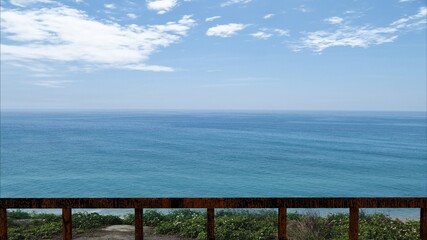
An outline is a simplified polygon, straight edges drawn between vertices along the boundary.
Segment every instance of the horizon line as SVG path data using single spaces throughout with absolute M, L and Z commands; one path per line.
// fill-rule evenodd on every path
M 178 109 L 143 109 L 131 108 L 127 109 L 115 108 L 98 108 L 88 109 L 66 108 L 39 108 L 35 109 L 17 108 L 0 108 L 0 112 L 213 112 L 211 113 L 220 112 L 249 112 L 247 113 L 254 112 L 354 112 L 391 113 L 395 112 L 418 113 L 427 113 L 427 109 L 425 110 L 362 110 L 340 109 L 184 109 L 186 108 Z

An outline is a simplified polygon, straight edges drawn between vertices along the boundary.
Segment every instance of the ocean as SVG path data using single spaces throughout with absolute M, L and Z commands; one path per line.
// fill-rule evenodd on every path
M 0 197 L 357 197 L 427 197 L 427 121 L 425 112 L 202 112 L 178 112 L 14 112 L 2 111 L 1 116 L 1 156 Z

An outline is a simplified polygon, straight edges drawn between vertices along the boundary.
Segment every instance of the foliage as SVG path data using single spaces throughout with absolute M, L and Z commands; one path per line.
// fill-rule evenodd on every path
M 31 218 L 31 217 L 30 213 L 26 212 L 23 211 L 18 209 L 19 210 L 13 211 L 11 211 L 7 213 L 7 217 L 8 221 L 10 219 L 27 219 Z
M 13 240 L 49 239 L 55 236 L 60 236 L 62 228 L 62 218 L 60 215 L 41 213 L 28 213 L 19 210 L 8 212 L 8 239 Z M 100 215 L 97 213 L 77 213 L 72 215 L 73 227 L 74 232 L 82 232 L 90 229 L 94 229 L 110 225 L 123 224 L 123 220 L 116 216 L 106 215 L 108 216 Z
M 50 238 L 53 236 L 60 236 L 62 224 L 61 220 L 61 216 L 53 214 L 39 213 L 28 213 L 18 210 L 16 211 L 8 212 L 8 239 L 13 240 L 26 240 L 45 239 Z
M 359 233 L 360 239 L 376 239 L 380 240 L 385 239 L 397 239 L 419 239 L 419 221 L 410 221 L 404 222 L 398 219 L 393 219 L 383 214 L 377 214 L 362 214 L 359 224 Z
M 276 239 L 278 218 L 276 211 L 241 211 L 237 210 L 231 211 L 217 210 L 215 218 L 215 235 L 218 240 Z M 344 213 L 335 213 L 324 216 L 314 213 L 287 213 L 287 232 L 290 240 L 328 239 L 341 240 L 348 239 L 349 215 Z M 178 210 L 167 213 L 150 210 L 144 213 L 144 221 L 145 225 L 154 227 L 158 234 L 172 234 L 191 239 L 206 239 L 206 211 Z M 17 210 L 8 212 L 9 240 L 20 240 L 47 239 L 60 236 L 61 230 L 61 215 L 38 213 L 28 213 Z M 412 240 L 419 239 L 419 221 L 402 221 L 383 214 L 366 214 L 361 212 L 359 223 L 359 239 L 364 240 L 373 239 L 377 240 L 386 239 Z M 82 232 L 111 225 L 124 224 L 134 224 L 134 214 L 125 215 L 123 219 L 117 216 L 103 215 L 96 213 L 75 213 L 73 217 L 73 231 Z
M 217 211 L 215 218 L 215 233 L 216 239 L 223 240 L 234 239 L 238 240 L 255 239 L 277 239 L 277 212 L 273 211 L 264 211 L 260 212 L 250 211 Z M 288 238 L 291 240 L 318 240 L 325 239 L 344 240 L 348 239 L 349 216 L 345 213 L 335 213 L 324 216 L 314 213 L 288 213 L 287 217 L 288 227 L 287 225 Z M 419 221 L 402 221 L 383 214 L 365 214 L 362 212 L 359 223 L 359 239 L 364 240 L 368 240 L 373 239 L 377 240 L 385 239 L 414 240 L 419 239 Z M 152 222 L 157 232 L 161 234 L 175 234 L 184 237 L 195 239 L 206 239 L 206 213 L 187 210 L 179 210 L 168 214 L 154 213 L 150 213 L 150 215 L 162 220 Z M 153 220 L 144 218 L 144 222 Z
M 157 211 L 152 210 L 148 210 L 150 211 L 144 212 L 144 224 L 147 226 L 157 226 L 162 222 L 165 220 L 165 216 Z
M 206 239 L 206 214 L 201 212 L 189 210 L 185 209 L 186 210 L 177 210 L 163 216 L 163 221 L 159 222 L 159 225 L 156 226 L 156 231 L 161 234 L 176 234 L 182 237 L 197 239 Z
M 119 217 L 118 216 L 106 215 L 101 215 L 97 213 L 92 213 L 83 212 L 79 213 L 73 214 L 72 219 L 72 224 L 73 228 L 79 231 L 91 229 L 94 229 L 111 225 L 118 225 L 123 224 L 123 220 Z
M 254 212 L 248 211 L 220 211 L 216 220 L 216 235 L 218 239 L 265 239 L 263 240 L 271 239 L 275 239 L 276 234 L 277 230 L 277 214 L 273 211 Z

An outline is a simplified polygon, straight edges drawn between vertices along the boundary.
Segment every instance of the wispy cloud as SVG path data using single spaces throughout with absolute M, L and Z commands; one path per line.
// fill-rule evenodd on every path
M 306 37 L 302 39 L 302 43 L 294 50 L 299 50 L 303 48 L 311 49 L 315 52 L 321 52 L 326 49 L 332 47 L 339 46 L 362 47 L 367 47 L 371 45 L 375 45 L 392 42 L 398 37 L 394 28 L 383 28 L 361 27 L 344 27 L 332 32 L 324 31 L 320 31 L 312 32 L 308 33 Z
M 417 14 L 403 18 L 401 18 L 393 22 L 391 25 L 392 26 L 396 28 L 411 28 L 409 29 L 416 28 L 425 28 L 427 23 L 427 18 L 426 20 L 427 12 L 427 7 L 421 7 L 418 12 Z
M 343 22 L 344 20 L 343 18 L 335 16 L 331 17 L 323 20 L 326 22 L 330 24 L 339 24 Z
M 132 19 L 136 19 L 137 17 L 137 15 L 132 13 L 128 13 L 127 16 Z
M 262 31 L 259 31 L 257 32 L 251 34 L 249 34 L 255 38 L 261 39 L 264 40 L 268 39 L 273 35 Z
M 289 36 L 289 32 L 290 31 L 276 28 L 262 28 L 258 30 L 260 31 L 250 34 L 250 35 L 255 38 L 263 40 L 266 40 L 273 36 Z
M 231 24 L 218 25 L 214 27 L 209 28 L 206 33 L 207 36 L 228 37 L 230 37 L 237 34 L 237 32 L 242 30 L 249 26 L 249 25 L 233 23 L 229 23 Z
M 408 2 L 412 2 L 416 0 L 399 0 L 400 3 Z
M 170 67 L 165 66 L 153 65 L 138 64 L 134 64 L 134 65 L 131 64 L 124 67 L 131 70 L 146 71 L 164 72 L 170 72 L 174 71 L 174 69 Z
M 60 74 L 44 73 L 35 73 L 30 75 L 30 76 L 37 78 L 51 78 L 55 77 L 56 78 L 64 76 Z
M 270 14 L 264 15 L 263 18 L 265 19 L 269 19 L 273 17 L 274 16 L 276 15 L 271 13 Z
M 104 4 L 104 7 L 110 9 L 114 9 L 117 7 L 113 4 Z
M 179 4 L 177 0 L 148 0 L 147 3 L 147 5 L 148 9 L 152 10 L 157 11 L 158 14 L 164 14 L 170 11 Z
M 10 64 L 10 65 L 18 68 L 23 69 L 30 70 L 28 71 L 34 72 L 33 76 L 35 76 L 39 74 L 43 74 L 41 75 L 48 74 L 50 75 L 56 70 L 51 66 L 43 63 L 31 61 L 27 62 L 27 61 L 20 62 L 14 61 L 12 61 L 7 63 Z
M 48 3 L 46 4 L 56 3 L 55 1 L 51 0 L 10 0 L 10 3 L 16 6 L 23 7 L 24 7 L 35 4 L 40 3 Z
M 128 26 L 124 26 L 117 23 L 109 23 L 96 20 L 88 16 L 85 12 L 63 6 L 52 8 L 30 9 L 19 11 L 15 9 L 3 9 L 1 16 L 2 36 L 9 41 L 1 43 L 1 50 L 2 61 L 16 61 L 27 64 L 34 62 L 77 62 L 95 67 L 100 66 L 106 66 L 115 68 L 157 71 L 171 71 L 169 67 L 150 66 L 146 64 L 151 54 L 158 49 L 178 42 L 188 31 L 195 23 L 191 16 L 187 15 L 175 22 L 171 22 L 161 25 L 153 25 L 141 26 L 133 24 Z
M 246 4 L 252 2 L 252 0 L 229 0 L 225 2 L 220 5 L 221 7 L 225 7 L 236 4 Z
M 220 16 L 212 16 L 214 17 L 209 17 L 205 19 L 206 22 L 210 22 L 218 19 L 222 17 Z
M 357 12 L 354 10 L 348 10 L 343 13 L 345 14 L 353 14 Z
M 41 87 L 54 88 L 64 88 L 66 84 L 72 83 L 70 82 L 72 81 L 64 80 L 42 80 L 34 82 L 34 85 L 41 86 Z
M 334 31 L 318 31 L 306 33 L 306 36 L 302 38 L 300 43 L 293 47 L 294 50 L 298 51 L 302 49 L 310 49 L 316 52 L 320 53 L 328 48 L 338 46 L 361 47 L 365 48 L 370 46 L 393 42 L 398 36 L 401 31 L 410 31 L 412 30 L 426 27 L 427 7 L 423 7 L 419 9 L 418 13 L 408 17 L 399 19 L 386 27 L 358 26 L 341 26 Z
M 289 36 L 290 34 L 289 35 L 289 30 L 279 29 L 280 28 L 276 28 L 272 30 L 275 32 L 280 36 Z

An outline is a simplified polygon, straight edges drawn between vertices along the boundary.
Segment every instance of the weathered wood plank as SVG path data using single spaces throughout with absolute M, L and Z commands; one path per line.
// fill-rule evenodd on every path
M 72 212 L 71 208 L 63 208 L 62 211 L 62 239 L 65 240 L 72 240 Z
M 348 208 L 352 207 L 365 208 L 427 208 L 427 197 L 422 198 L 0 198 L 0 207 L 7 208 L 280 208 L 285 206 L 288 208 Z
M 286 234 L 287 222 L 286 220 L 287 216 L 287 209 L 285 208 L 279 208 L 278 221 L 278 239 L 281 240 L 287 240 L 287 232 Z

